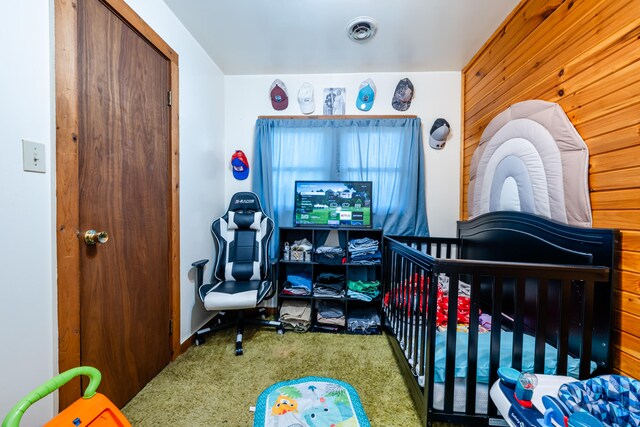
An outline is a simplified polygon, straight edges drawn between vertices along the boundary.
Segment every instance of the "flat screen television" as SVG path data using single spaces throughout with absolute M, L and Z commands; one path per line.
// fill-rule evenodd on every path
M 306 226 L 340 228 L 350 227 L 357 228 L 370 228 L 372 224 L 372 181 L 295 181 L 294 226 Z

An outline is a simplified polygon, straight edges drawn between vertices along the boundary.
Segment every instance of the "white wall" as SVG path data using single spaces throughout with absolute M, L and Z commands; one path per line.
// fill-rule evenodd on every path
M 226 200 L 237 191 L 251 190 L 251 174 L 244 182 L 233 179 L 229 161 L 235 150 L 240 149 L 245 152 L 251 166 L 258 160 L 253 157 L 253 138 L 255 121 L 259 115 L 301 115 L 296 95 L 303 82 L 307 81 L 314 86 L 316 109 L 312 115 L 322 115 L 322 92 L 325 87 L 346 87 L 346 115 L 388 115 L 407 114 L 416 115 L 422 120 L 426 165 L 426 188 L 427 210 L 431 236 L 456 236 L 456 221 L 459 217 L 460 171 L 460 144 L 461 72 L 427 72 L 419 73 L 324 74 L 308 75 L 297 75 L 227 76 L 225 80 L 226 89 L 225 116 L 226 141 L 225 150 L 225 171 L 227 178 Z M 411 78 L 416 93 L 410 107 L 406 112 L 398 112 L 391 107 L 391 100 L 398 81 L 405 77 Z M 451 124 L 451 133 L 443 150 L 435 150 L 428 147 L 428 134 L 435 118 L 444 117 Z M 355 101 L 359 85 L 365 78 L 373 78 L 377 91 L 373 107 L 368 113 L 356 109 Z M 289 104 L 287 110 L 277 111 L 272 108 L 269 97 L 269 88 L 275 78 L 281 79 L 288 88 Z
M 57 356 L 54 300 L 55 296 L 53 262 L 55 251 L 52 201 L 54 174 L 52 167 L 52 84 L 50 43 L 52 28 L 50 20 L 51 5 L 46 0 L 10 0 L 2 3 L 6 18 L 0 28 L 0 41 L 4 48 L 0 77 L 0 86 L 4 99 L 0 106 L 0 126 L 2 149 L 0 156 L 0 256 L 0 342 L 2 346 L 0 353 L 0 418 L 4 418 L 9 409 L 30 391 L 52 376 L 57 365 Z M 22 138 L 45 144 L 46 174 L 25 172 L 22 168 Z M 38 425 L 53 415 L 53 398 L 49 397 L 35 405 L 26 414 L 23 425 Z
M 0 77 L 1 92 L 4 98 L 0 106 L 0 131 L 3 151 L 0 155 L 0 278 L 0 344 L 0 419 L 26 394 L 57 373 L 57 330 L 55 254 L 55 208 L 54 131 L 55 109 L 53 105 L 53 0 L 9 0 L 3 3 L 6 19 L 0 29 L 0 40 L 4 48 Z M 181 341 L 210 317 L 196 300 L 190 263 L 195 260 L 211 256 L 213 245 L 209 229 L 211 219 L 224 211 L 224 186 L 226 158 L 222 157 L 224 134 L 224 76 L 163 2 L 152 0 L 129 0 L 129 4 L 178 52 L 180 71 L 180 221 Z M 45 143 L 47 170 L 45 174 L 22 172 L 22 138 Z M 23 425 L 41 425 L 54 416 L 54 398 L 50 396 L 30 407 L 23 419 Z

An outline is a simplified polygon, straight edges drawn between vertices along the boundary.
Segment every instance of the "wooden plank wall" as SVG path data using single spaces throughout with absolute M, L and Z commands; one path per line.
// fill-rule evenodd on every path
M 640 379 L 640 0 L 523 0 L 464 69 L 462 74 L 463 92 L 462 108 L 464 129 L 461 217 L 466 219 L 470 160 L 483 130 L 493 117 L 511 104 L 528 99 L 539 99 L 560 103 L 590 149 L 589 176 L 594 227 L 620 228 L 622 235 L 622 249 L 619 255 L 619 284 L 615 292 L 616 300 L 614 342 L 614 368 L 620 372 Z

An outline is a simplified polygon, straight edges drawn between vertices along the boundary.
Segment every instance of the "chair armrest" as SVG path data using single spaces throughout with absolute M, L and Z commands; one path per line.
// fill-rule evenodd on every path
M 207 259 L 203 259 L 192 263 L 191 265 L 197 268 L 203 267 L 203 266 L 207 264 L 209 260 Z
M 271 283 L 270 289 L 268 293 L 263 300 L 269 300 L 275 295 L 276 291 L 277 285 L 276 281 L 278 276 L 277 271 L 278 264 L 277 259 L 272 259 L 268 261 L 269 267 L 267 277 L 264 279 Z
M 195 284 L 198 289 L 203 283 L 204 266 L 208 263 L 208 259 L 203 259 L 192 263 L 192 266 L 196 267 L 197 271 L 196 272 L 196 282 Z

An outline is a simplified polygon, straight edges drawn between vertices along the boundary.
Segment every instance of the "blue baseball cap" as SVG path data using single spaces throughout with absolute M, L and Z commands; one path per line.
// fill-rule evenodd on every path
M 242 150 L 236 150 L 232 157 L 231 162 L 232 166 L 233 176 L 238 180 L 244 180 L 248 177 L 249 171 L 249 165 L 246 156 Z
M 371 79 L 367 79 L 360 84 L 358 94 L 356 100 L 356 106 L 359 110 L 364 111 L 368 111 L 372 108 L 374 101 L 376 90 L 375 85 Z

